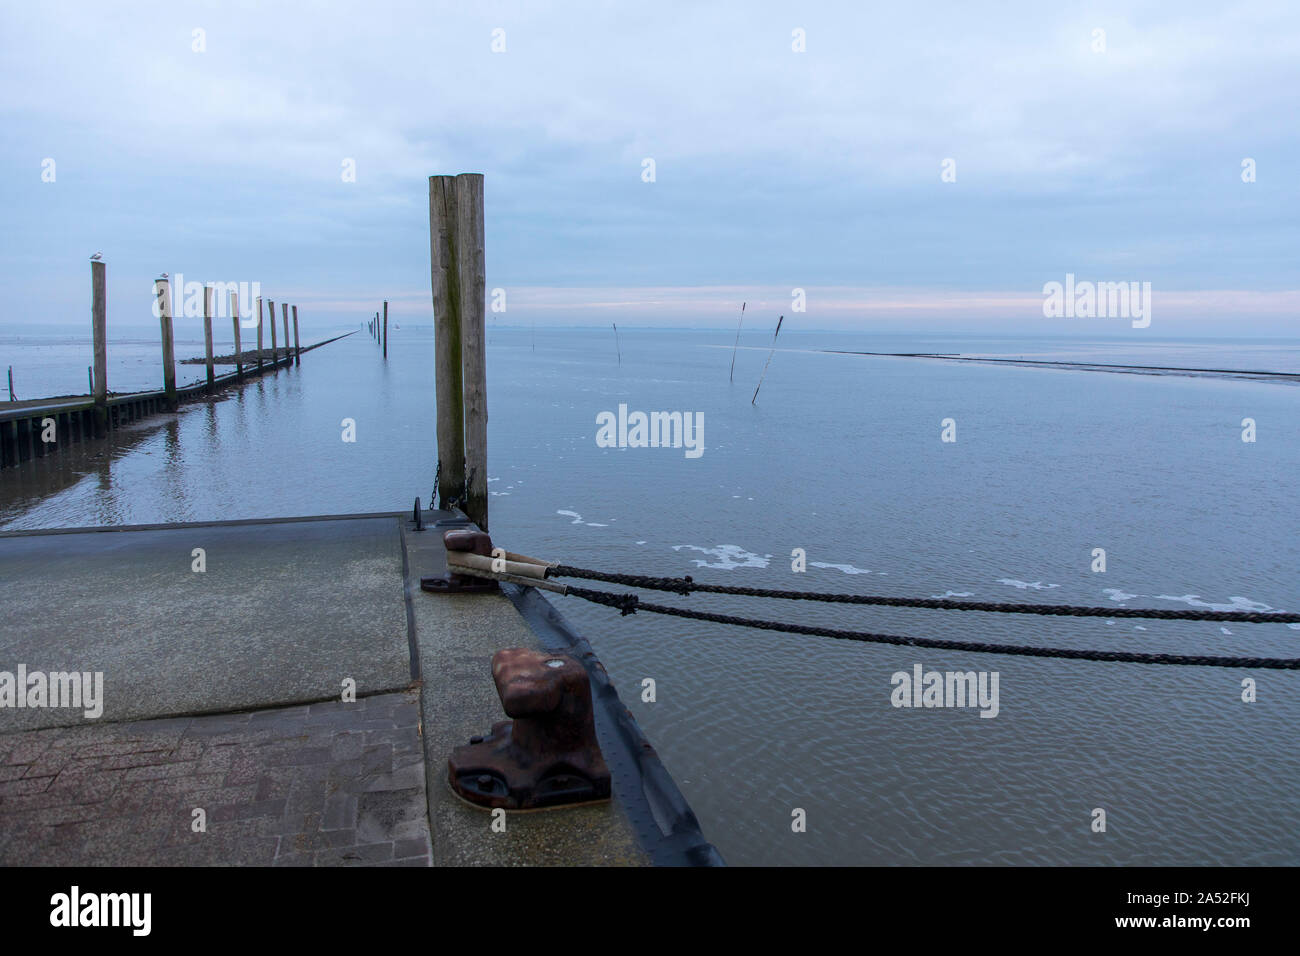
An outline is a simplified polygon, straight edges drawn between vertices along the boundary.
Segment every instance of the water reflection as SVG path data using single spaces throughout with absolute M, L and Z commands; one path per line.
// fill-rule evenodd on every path
M 584 333 L 555 332 L 533 353 L 529 334 L 501 331 L 489 357 L 491 526 L 515 550 L 589 565 L 761 586 L 922 596 L 967 592 L 984 601 L 1035 599 L 1015 582 L 1042 583 L 1044 599 L 1104 606 L 1106 587 L 1141 596 L 1197 594 L 1212 602 L 1238 595 L 1279 608 L 1300 606 L 1293 570 L 1300 562 L 1289 479 L 1300 467 L 1297 442 L 1260 442 L 1247 460 L 1223 433 L 1248 407 L 1259 420 L 1294 421 L 1297 391 L 1261 385 L 970 366 L 782 351 L 773 363 L 757 410 L 749 400 L 768 350 L 742 351 L 729 384 L 731 335 L 717 351 L 703 334 L 625 334 L 621 368 Z M 693 804 L 708 835 L 733 863 L 1298 863 L 1300 810 L 1292 791 L 1300 776 L 1299 703 L 1289 676 L 1263 709 L 1237 703 L 1234 679 L 1215 670 L 978 657 L 860 646 L 636 615 L 631 619 L 567 599 L 559 607 L 588 638 Z M 272 374 L 208 406 L 163 419 L 151 443 L 125 431 L 111 453 L 38 462 L 14 482 L 0 472 L 4 508 L 26 527 L 404 510 L 431 485 L 435 444 L 431 337 L 404 336 L 387 362 L 363 336 L 310 353 L 288 379 Z M 1231 629 L 1168 621 L 1139 632 L 1130 621 L 958 618 L 902 609 L 754 607 L 717 598 L 709 610 L 837 626 L 969 640 L 1294 657 L 1297 631 L 1265 624 Z M 1000 670 L 1004 707 L 996 720 L 890 708 L 891 673 L 919 663 L 938 670 Z M 700 460 L 656 449 L 597 449 L 593 416 L 624 401 L 633 408 L 703 410 L 710 425 Z M 1117 793 L 1125 832 L 1089 841 L 1085 812 Z M 625 691 L 650 673 L 671 690 L 671 704 L 648 705 Z M 697 569 L 691 561 L 733 546 L 755 556 L 741 567 Z M 1086 558 L 1098 541 L 1122 557 L 1100 581 Z M 941 445 L 937 424 L 954 410 L 963 423 L 960 444 Z M 804 806 L 819 825 L 792 837 L 789 807 Z M 809 569 L 795 586 L 787 554 L 808 547 Z M 357 442 L 340 442 L 341 419 L 357 420 Z M 950 341 L 888 351 L 958 351 Z

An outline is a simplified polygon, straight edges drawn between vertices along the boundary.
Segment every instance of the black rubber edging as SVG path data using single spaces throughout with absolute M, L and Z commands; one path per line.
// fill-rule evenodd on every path
M 398 519 L 399 542 L 402 556 L 402 580 L 403 600 L 407 626 L 410 674 L 412 681 L 420 681 L 422 678 L 413 605 L 412 584 L 406 540 L 406 520 Z
M 613 684 L 588 641 L 576 632 L 539 590 L 502 583 L 502 590 L 548 651 L 566 651 L 582 662 L 590 677 L 597 735 L 605 761 L 611 766 L 614 791 L 632 823 L 640 844 L 656 866 L 726 866 L 720 852 L 705 839 L 695 814 L 629 710 L 623 704 Z

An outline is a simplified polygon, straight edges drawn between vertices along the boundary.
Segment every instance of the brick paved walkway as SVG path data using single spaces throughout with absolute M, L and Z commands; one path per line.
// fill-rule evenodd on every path
M 418 690 L 365 697 L 355 703 L 329 702 L 244 713 L 44 729 L 0 736 L 0 865 L 431 865 L 431 856 Z M 194 832 L 195 808 L 206 813 L 206 832 Z

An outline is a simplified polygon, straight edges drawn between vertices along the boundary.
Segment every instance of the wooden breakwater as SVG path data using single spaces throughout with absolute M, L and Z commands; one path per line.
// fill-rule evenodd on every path
M 65 449 L 71 445 L 102 438 L 112 431 L 155 414 L 174 412 L 182 402 L 197 400 L 266 373 L 299 364 L 301 353 L 354 333 L 348 333 L 302 348 L 298 335 L 297 305 L 293 306 L 293 333 L 290 345 L 289 305 L 283 303 L 284 347 L 278 346 L 274 302 L 267 300 L 272 335 L 271 350 L 262 349 L 262 297 L 256 299 L 258 349 L 241 352 L 241 330 L 238 294 L 231 292 L 230 299 L 236 353 L 218 358 L 214 356 L 212 326 L 214 313 L 213 288 L 205 285 L 203 300 L 205 355 L 202 359 L 182 360 L 182 364 L 202 362 L 206 367 L 206 380 L 178 388 L 176 382 L 170 279 L 165 275 L 155 281 L 156 313 L 160 319 L 164 382 L 160 390 L 113 394 L 107 388 L 107 325 L 106 264 L 100 259 L 91 260 L 93 365 L 89 371 L 89 394 L 20 401 L 13 401 L 12 367 L 9 371 L 9 403 L 0 403 L 0 468 L 9 468 Z M 216 364 L 235 364 L 235 372 L 217 375 Z
M 175 411 L 180 404 L 200 400 L 224 389 L 251 381 L 269 372 L 297 364 L 299 351 L 273 360 L 267 360 L 252 369 L 214 376 L 211 384 L 205 380 L 187 386 L 173 387 L 170 397 L 166 389 L 106 396 L 104 404 L 104 432 L 97 431 L 98 407 L 93 395 L 71 396 L 0 404 L 0 468 L 7 468 L 66 449 L 70 445 L 83 443 L 104 437 L 105 433 L 155 415 Z M 351 332 L 302 348 L 300 352 L 306 352 L 355 333 Z

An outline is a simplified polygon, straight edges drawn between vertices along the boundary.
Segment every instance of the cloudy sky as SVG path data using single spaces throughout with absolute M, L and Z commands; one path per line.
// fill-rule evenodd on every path
M 203 281 L 259 281 L 266 296 L 300 303 L 304 318 L 327 325 L 359 321 L 385 298 L 408 321 L 430 321 L 427 175 L 479 171 L 486 175 L 488 286 L 506 288 L 508 311 L 494 323 L 732 326 L 742 299 L 753 315 L 792 313 L 792 289 L 806 290 L 802 328 L 1030 330 L 1120 334 L 1129 323 L 1043 318 L 1043 283 L 1077 278 L 1153 284 L 1153 334 L 1295 334 L 1300 308 L 1300 9 L 1293 2 L 903 3 L 199 3 L 7 3 L 0 15 L 0 209 L 0 269 L 6 330 L 88 320 L 90 253 L 108 260 L 110 323 L 149 320 L 151 280 L 163 270 Z M 1245 159 L 1254 160 L 1256 182 L 1242 182 Z

